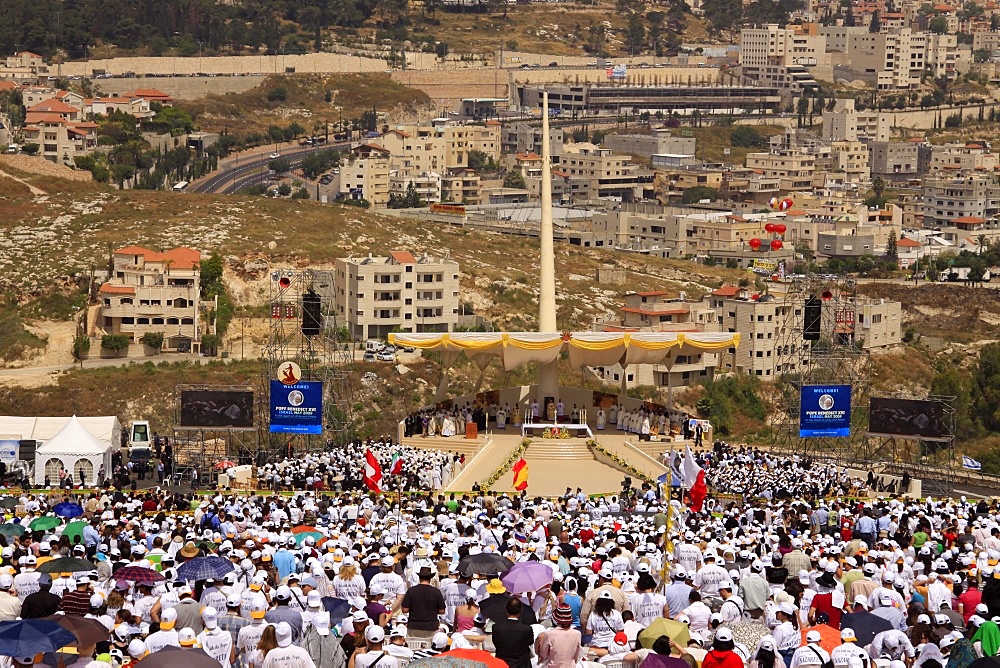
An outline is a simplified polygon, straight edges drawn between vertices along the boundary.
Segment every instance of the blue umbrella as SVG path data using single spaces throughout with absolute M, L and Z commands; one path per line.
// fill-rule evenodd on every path
M 328 596 L 321 598 L 324 609 L 329 612 L 331 625 L 337 624 L 349 615 L 351 607 L 347 600 Z
M 65 518 L 72 518 L 82 516 L 84 512 L 83 508 L 79 504 L 68 502 L 62 502 L 53 507 L 53 511 L 57 516 Z
M 230 560 L 214 555 L 195 558 L 180 565 L 177 570 L 178 577 L 190 581 L 196 581 L 210 578 L 219 579 L 236 569 Z
M 0 655 L 15 657 L 33 656 L 42 653 L 53 652 L 65 646 L 76 642 L 76 638 L 72 633 L 55 622 L 41 619 L 28 619 L 26 620 L 0 622 Z

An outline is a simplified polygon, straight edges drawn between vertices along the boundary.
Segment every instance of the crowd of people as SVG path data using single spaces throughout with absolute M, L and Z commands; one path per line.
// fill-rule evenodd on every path
M 39 665 L 66 668 L 125 666 L 170 647 L 201 648 L 224 668 L 393 668 L 458 649 L 484 649 L 513 668 L 571 668 L 585 663 L 685 668 L 994 668 L 1000 657 L 1000 509 L 995 502 L 846 496 L 863 493 L 865 484 L 839 466 L 721 446 L 697 455 L 714 489 L 731 495 L 698 513 L 649 485 L 634 493 L 596 498 L 571 488 L 558 500 L 504 494 L 374 493 L 346 483 L 360 479 L 365 450 L 371 447 L 386 466 L 399 453 L 413 490 L 439 487 L 425 469 L 456 470 L 454 455 L 404 450 L 386 440 L 311 454 L 262 467 L 272 478 L 265 491 L 198 495 L 167 489 L 140 491 L 112 489 L 79 497 L 26 493 L 14 498 L 7 522 L 27 528 L 59 502 L 79 502 L 85 527 L 68 535 L 64 519 L 51 529 L 0 533 L 0 621 L 63 614 L 94 618 L 107 628 L 108 640 L 76 647 L 76 653 L 10 657 L 17 668 Z M 90 561 L 94 568 L 73 573 L 43 573 L 45 562 L 68 555 Z M 185 563 L 203 557 L 225 565 L 214 576 L 187 577 Z M 533 561 L 545 576 L 528 588 L 505 573 Z M 117 577 L 132 565 L 161 574 L 162 578 Z

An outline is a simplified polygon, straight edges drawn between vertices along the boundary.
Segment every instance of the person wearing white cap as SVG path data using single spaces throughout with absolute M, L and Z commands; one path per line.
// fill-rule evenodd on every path
M 237 664 L 244 668 L 248 665 L 250 657 L 257 647 L 265 628 L 268 624 L 264 621 L 264 617 L 269 608 L 265 596 L 258 592 L 253 595 L 248 612 L 251 622 L 239 630 L 236 645 Z
M 355 668 L 398 668 L 399 664 L 398 659 L 382 649 L 385 638 L 385 634 L 382 627 L 371 625 L 365 629 L 365 638 L 367 650 L 363 653 L 354 653 Z M 269 668 L 266 664 L 264 668 Z
M 330 615 L 328 611 L 323 610 L 314 614 L 311 623 L 306 631 L 301 645 L 309 654 L 314 663 L 319 667 L 334 666 L 346 666 L 347 658 L 338 638 L 335 634 L 331 632 Z
M 202 618 L 204 625 L 204 630 L 197 637 L 198 643 L 206 653 L 221 664 L 223 668 L 230 668 L 235 660 L 235 648 L 232 636 L 229 632 L 219 628 L 218 619 L 218 610 L 212 606 L 206 606 L 202 611 Z
M 819 630 L 811 630 L 806 633 L 806 644 L 796 649 L 792 656 L 789 664 L 789 668 L 797 668 L 808 665 L 817 666 L 823 666 L 831 659 L 830 654 L 820 646 L 821 636 Z
M 36 571 L 33 566 L 28 566 L 26 557 L 22 557 L 26 563 L 20 565 L 20 572 L 14 578 L 14 586 L 18 599 L 23 603 L 26 597 L 40 590 L 39 582 L 39 578 L 42 574 Z
M 303 618 L 300 612 L 289 607 L 291 596 L 291 590 L 285 585 L 281 585 L 275 590 L 274 599 L 274 607 L 266 613 L 265 620 L 273 624 L 284 622 L 288 623 L 292 629 L 294 642 L 298 642 L 301 637 L 303 629 Z
M 5 573 L 0 576 L 0 621 L 12 621 L 17 619 L 21 613 L 21 603 L 14 588 L 14 578 L 10 575 Z
M 280 622 L 275 625 L 275 635 L 277 642 L 277 647 L 269 651 L 263 661 L 262 668 L 315 668 L 315 664 L 306 650 L 293 644 L 293 630 L 287 622 Z
M 177 619 L 176 611 L 171 608 L 164 610 L 160 617 L 159 630 L 148 635 L 146 639 L 147 650 L 151 653 L 157 652 L 167 646 L 179 647 L 178 632 L 175 627 Z
M 846 627 L 841 630 L 840 636 L 842 643 L 834 648 L 831 654 L 831 660 L 836 668 L 846 668 L 853 657 L 861 657 L 865 668 L 869 668 L 870 658 L 864 649 L 857 645 L 857 638 L 853 628 Z
M 407 587 L 402 577 L 394 572 L 395 562 L 394 557 L 388 555 L 383 557 L 380 564 L 381 572 L 373 576 L 369 583 L 369 587 L 379 586 L 383 593 L 382 604 L 386 606 L 390 611 L 400 606 Z
M 906 634 L 894 629 L 877 633 L 868 647 L 869 656 L 875 659 L 887 654 L 890 660 L 902 659 L 904 656 L 911 660 L 915 657 L 915 649 Z
M 787 667 L 795 650 L 799 647 L 801 638 L 798 626 L 798 616 L 795 606 L 791 603 L 786 601 L 779 604 L 774 614 L 778 624 L 771 630 L 775 643 L 776 649 L 785 661 Z

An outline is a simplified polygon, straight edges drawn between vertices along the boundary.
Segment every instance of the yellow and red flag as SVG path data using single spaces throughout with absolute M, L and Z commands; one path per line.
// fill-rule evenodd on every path
M 513 486 L 516 491 L 524 491 L 528 485 L 528 464 L 522 457 L 512 466 L 513 476 Z

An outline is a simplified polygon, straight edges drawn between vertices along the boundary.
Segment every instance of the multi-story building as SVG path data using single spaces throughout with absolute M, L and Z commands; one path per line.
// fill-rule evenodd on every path
M 420 200 L 429 204 L 440 203 L 442 199 L 442 176 L 435 172 L 390 171 L 389 188 L 390 194 L 399 197 L 405 196 L 412 188 Z
M 911 141 L 901 142 L 876 141 L 871 143 L 871 173 L 873 177 L 880 177 L 892 181 L 902 181 L 917 178 L 919 174 L 918 167 L 918 142 Z
M 97 146 L 97 124 L 89 121 L 69 121 L 57 113 L 33 112 L 27 115 L 26 123 L 22 130 L 25 143 L 35 143 L 40 147 L 37 154 L 52 162 L 75 166 L 74 157 L 90 154 Z
M 425 253 L 418 258 L 408 251 L 394 251 L 385 256 L 377 256 L 339 258 L 336 262 L 335 285 L 336 314 L 345 322 L 356 341 L 371 338 L 383 339 L 392 331 L 415 332 L 451 332 L 457 324 L 459 313 L 459 264 L 448 257 L 434 258 Z
M 390 167 L 405 173 L 435 172 L 441 174 L 448 174 L 467 169 L 470 150 L 482 151 L 495 160 L 499 160 L 501 147 L 499 124 L 491 123 L 482 126 L 472 125 L 455 125 L 438 123 L 430 126 L 417 125 L 411 126 L 400 126 L 382 135 L 376 142 L 390 151 Z
M 390 183 L 389 168 L 389 151 L 381 146 L 369 144 L 362 144 L 352 149 L 346 159 L 342 161 L 339 185 L 340 193 L 351 199 L 365 199 L 374 207 L 379 208 L 385 207 L 389 200 Z
M 969 141 L 964 143 L 956 144 L 937 145 L 925 144 L 928 159 L 921 164 L 921 169 L 933 174 L 956 175 L 972 172 L 980 172 L 993 173 L 1000 164 L 1000 157 L 987 143 L 975 141 Z
M 771 153 L 748 153 L 746 159 L 746 167 L 751 170 L 760 171 L 764 176 L 778 178 L 780 182 L 780 189 L 784 191 L 801 190 L 808 190 L 812 189 L 816 159 L 814 155 L 800 151 L 783 150 Z
M 951 81 L 970 71 L 972 62 L 972 50 L 967 46 L 959 46 L 957 34 L 940 34 L 929 32 L 924 34 L 926 42 L 925 65 L 928 71 L 936 78 L 945 78 Z
M 927 43 L 927 33 L 915 32 L 908 28 L 903 28 L 888 34 L 863 32 L 850 34 L 847 53 L 851 69 L 864 78 L 873 79 L 872 83 L 880 90 L 913 89 L 919 87 L 926 65 Z
M 819 255 L 827 257 L 858 257 L 868 255 L 883 255 L 889 233 L 894 233 L 897 237 L 901 234 L 900 220 L 891 216 L 886 219 L 876 216 L 872 219 L 867 216 L 862 220 L 856 215 L 848 214 L 834 220 L 834 229 L 818 233 L 816 250 Z
M 464 171 L 449 175 L 441 175 L 441 201 L 477 205 L 482 203 L 481 184 L 481 179 L 475 170 L 468 169 Z
M 682 294 L 679 298 L 672 298 L 666 291 L 627 292 L 620 318 L 596 321 L 593 326 L 595 331 L 687 332 L 696 331 L 718 331 L 714 310 L 706 302 L 686 300 Z M 619 364 L 602 367 L 592 367 L 592 371 L 599 377 L 608 382 L 619 383 L 624 375 L 630 385 L 651 385 L 668 388 L 689 386 L 712 380 L 720 356 L 716 353 L 705 352 L 673 356 L 668 364 L 637 364 L 625 369 Z
M 100 288 L 101 303 L 97 334 L 125 334 L 136 344 L 146 332 L 164 334 L 164 349 L 182 352 L 199 352 L 202 335 L 212 332 L 212 325 L 203 326 L 200 320 L 200 252 L 189 248 L 178 248 L 160 253 L 140 247 L 131 246 L 113 252 L 113 275 Z
M 542 129 L 523 122 L 514 122 L 503 127 L 502 148 L 503 153 L 518 154 L 534 153 L 538 155 L 542 154 Z M 554 166 L 560 163 L 564 139 L 564 133 L 562 127 L 550 126 L 549 133 L 551 162 Z
M 567 194 L 574 201 L 584 201 L 604 197 L 619 197 L 627 201 L 652 196 L 653 172 L 630 163 L 630 156 L 615 154 L 609 149 L 601 148 L 589 143 L 566 144 L 559 170 L 567 176 Z
M 676 137 L 672 135 L 670 130 L 654 130 L 652 135 L 624 134 L 609 134 L 605 136 L 603 143 L 605 147 L 615 152 L 646 157 L 651 157 L 657 154 L 665 154 L 689 156 L 694 157 L 696 148 L 696 139 L 692 137 Z
M 806 34 L 800 26 L 782 28 L 773 23 L 760 28 L 746 28 L 741 31 L 740 63 L 743 75 L 766 85 L 773 85 L 786 90 L 799 90 L 819 87 L 816 78 L 829 79 L 832 73 L 827 52 L 826 36 L 815 34 Z
M 0 65 L 0 79 L 14 81 L 22 83 L 31 83 L 40 81 L 48 77 L 48 67 L 41 55 L 26 51 L 21 51 L 5 59 Z
M 957 179 L 926 179 L 922 186 L 923 202 L 923 214 L 922 223 L 925 228 L 946 227 L 958 221 L 973 230 L 987 222 L 995 220 L 1000 211 L 1000 187 L 992 175 L 971 174 Z
M 869 183 L 871 179 L 870 158 L 870 153 L 866 144 L 858 141 L 836 141 L 831 143 L 830 148 L 832 161 L 831 166 L 832 171 L 844 173 L 846 183 L 861 185 Z

